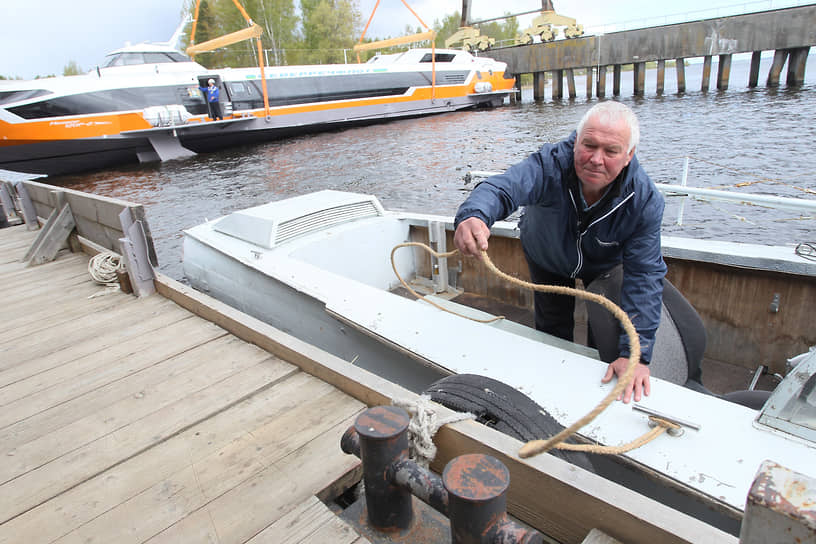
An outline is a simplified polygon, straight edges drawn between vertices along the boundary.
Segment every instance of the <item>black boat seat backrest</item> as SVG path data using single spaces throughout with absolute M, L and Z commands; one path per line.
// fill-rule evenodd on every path
M 706 345 L 706 332 L 700 316 L 687 300 L 668 280 L 663 279 L 663 296 L 660 325 L 657 332 L 650 367 L 650 375 L 681 385 L 685 385 L 690 380 L 701 384 L 701 364 Z M 607 310 L 596 303 L 588 302 L 587 309 L 590 333 L 603 361 L 610 362 L 616 359 L 618 354 L 618 340 L 622 328 L 617 319 Z M 623 274 L 622 266 L 620 265 L 601 275 L 587 286 L 587 290 L 604 296 L 616 304 L 620 304 L 620 296 Z

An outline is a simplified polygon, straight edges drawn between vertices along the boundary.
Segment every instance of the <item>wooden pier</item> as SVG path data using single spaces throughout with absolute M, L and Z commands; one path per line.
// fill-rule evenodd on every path
M 711 85 L 712 57 L 718 57 L 715 87 L 721 91 L 728 90 L 732 55 L 742 53 L 752 53 L 748 85 L 751 89 L 760 83 L 760 59 L 762 51 L 774 51 L 774 57 L 765 79 L 766 87 L 778 87 L 784 67 L 787 63 L 786 85 L 794 87 L 804 84 L 806 62 L 810 49 L 816 42 L 812 29 L 816 21 L 816 5 L 806 5 L 790 8 L 596 35 L 491 50 L 486 55 L 508 64 L 508 72 L 515 74 L 533 73 L 533 94 L 536 101 L 544 100 L 548 72 L 552 81 L 552 99 L 564 98 L 564 82 L 566 78 L 568 97 L 576 98 L 575 71 L 586 72 L 586 96 L 606 97 L 608 73 L 612 75 L 612 96 L 620 96 L 623 66 L 632 66 L 633 94 L 642 97 L 646 92 L 646 62 L 656 62 L 656 95 L 662 95 L 665 90 L 665 73 L 667 62 L 674 63 L 678 93 L 686 93 L 685 63 L 688 58 L 703 58 L 701 91 L 708 91 Z M 520 79 L 515 83 L 520 90 Z
M 1 543 L 40 542 L 328 542 L 360 544 L 366 542 L 319 499 L 332 497 L 338 482 L 359 479 L 358 460 L 339 451 L 339 438 L 366 405 L 261 348 L 240 339 L 161 296 L 139 298 L 93 283 L 88 276 L 88 255 L 68 253 L 47 264 L 27 269 L 20 259 L 37 234 L 20 226 L 0 231 L 0 295 L 4 303 L 0 357 L 0 533 Z

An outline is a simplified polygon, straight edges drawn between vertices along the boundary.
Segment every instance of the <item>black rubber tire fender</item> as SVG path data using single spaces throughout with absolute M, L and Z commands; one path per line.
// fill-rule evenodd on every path
M 548 412 L 530 398 L 518 390 L 500 381 L 484 376 L 472 374 L 455 374 L 438 380 L 430 385 L 424 392 L 434 401 L 450 409 L 461 412 L 469 412 L 475 415 L 478 422 L 524 442 L 532 440 L 549 438 L 564 429 Z M 594 472 L 589 456 L 585 453 L 554 449 L 549 452 L 557 457 L 583 468 Z

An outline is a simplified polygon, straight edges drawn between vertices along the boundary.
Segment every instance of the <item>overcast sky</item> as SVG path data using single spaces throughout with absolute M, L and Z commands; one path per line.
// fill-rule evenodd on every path
M 3 30 L 0 34 L 0 76 L 30 78 L 38 75 L 61 74 L 68 61 L 75 61 L 84 70 L 92 69 L 110 51 L 129 43 L 169 40 L 181 20 L 182 0 L 74 0 L 70 2 L 59 2 L 55 0 L 0 0 L 3 14 Z M 553 0 L 557 12 L 575 19 L 593 33 L 610 32 L 623 27 L 649 26 L 759 11 L 809 3 L 803 0 L 751 0 L 738 3 L 733 0 L 688 0 L 680 1 L 624 0 L 620 2 L 605 0 Z M 417 26 L 416 19 L 400 0 L 381 0 L 366 36 L 379 37 L 401 34 L 406 25 Z M 471 0 L 472 18 L 478 20 L 501 16 L 506 12 L 518 13 L 540 9 L 541 0 Z M 446 15 L 461 10 L 461 0 L 407 0 L 408 4 L 429 26 Z M 377 0 L 358 0 L 364 23 L 368 19 Z M 532 16 L 521 18 L 522 29 Z M 647 24 L 635 25 L 638 20 Z

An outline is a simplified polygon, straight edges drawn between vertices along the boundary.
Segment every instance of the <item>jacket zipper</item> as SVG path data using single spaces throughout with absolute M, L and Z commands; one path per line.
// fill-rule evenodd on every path
M 577 266 L 571 274 L 571 278 L 576 278 L 583 265 L 582 242 L 584 236 L 592 226 L 607 218 L 630 199 L 634 196 L 633 192 L 628 195 L 616 205 L 600 217 L 591 222 L 581 233 L 580 231 L 576 240 L 577 262 Z M 570 194 L 571 200 L 576 211 L 576 215 L 578 215 L 577 205 L 571 191 Z

